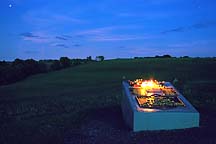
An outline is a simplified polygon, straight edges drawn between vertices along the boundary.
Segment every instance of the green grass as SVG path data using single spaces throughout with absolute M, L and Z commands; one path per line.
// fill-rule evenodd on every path
M 216 91 L 216 59 L 204 58 L 206 59 L 178 59 L 172 58 L 170 59 L 139 59 L 109 60 L 101 62 L 92 63 L 45 74 L 41 74 L 30 77 L 22 81 L 9 85 L 0 87 L 0 120 L 1 124 L 0 129 L 0 143 L 6 142 L 15 143 L 19 140 L 21 143 L 30 142 L 35 143 L 48 142 L 61 143 L 63 134 L 65 130 L 73 128 L 79 128 L 85 120 L 89 111 L 92 109 L 103 108 L 109 106 L 119 106 L 121 97 L 121 83 L 123 75 L 126 79 L 145 78 L 154 78 L 158 80 L 172 81 L 176 77 L 179 82 L 175 85 L 180 92 L 189 99 L 196 108 L 207 108 L 211 110 L 216 110 L 216 99 L 215 95 Z

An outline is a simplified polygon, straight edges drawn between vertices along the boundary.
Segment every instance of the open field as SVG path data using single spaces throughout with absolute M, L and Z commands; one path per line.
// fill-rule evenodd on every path
M 32 76 L 18 83 L 0 87 L 0 143 L 87 143 L 111 143 L 152 143 L 159 143 L 164 144 L 175 143 L 216 143 L 216 73 L 216 59 L 205 58 L 201 59 L 199 58 L 193 59 L 189 58 L 181 59 L 172 58 L 164 59 L 118 59 L 92 63 L 49 73 Z M 175 78 L 179 79 L 175 86 L 198 110 L 201 114 L 201 124 L 200 128 L 189 129 L 185 130 L 145 132 L 133 133 L 124 126 L 121 114 L 120 104 L 121 94 L 121 82 L 124 75 L 126 79 L 145 78 L 154 78 L 158 80 L 172 81 Z

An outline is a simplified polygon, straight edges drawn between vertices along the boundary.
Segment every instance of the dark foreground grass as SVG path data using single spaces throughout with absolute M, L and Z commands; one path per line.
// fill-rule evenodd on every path
M 216 70 L 216 59 L 209 59 L 165 59 L 111 60 L 98 63 L 93 63 L 46 74 L 41 74 L 30 77 L 23 81 L 10 85 L 0 87 L 0 143 L 103 143 L 109 143 L 108 139 L 114 143 L 185 143 L 216 143 L 216 125 L 214 121 L 216 120 L 216 78 L 215 74 Z M 121 91 L 121 82 L 124 75 L 127 79 L 144 78 L 154 78 L 160 80 L 172 81 L 175 77 L 179 80 L 175 85 L 177 88 L 201 113 L 201 127 L 194 129 L 171 131 L 163 131 L 134 133 L 127 129 L 123 123 L 120 107 Z

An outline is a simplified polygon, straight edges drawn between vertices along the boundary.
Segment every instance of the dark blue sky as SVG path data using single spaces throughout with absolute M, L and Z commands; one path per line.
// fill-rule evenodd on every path
M 216 0 L 57 0 L 0 0 L 0 15 L 1 19 L 0 26 L 1 30 L 0 35 L 0 60 L 12 60 L 16 58 L 20 58 L 25 59 L 29 58 L 40 59 L 57 59 L 62 56 L 67 56 L 71 58 L 85 58 L 89 56 L 103 55 L 107 58 L 121 58 L 139 56 L 151 56 L 167 54 L 178 56 L 188 55 L 194 57 L 198 56 L 202 57 L 211 56 L 216 56 L 216 13 L 215 15 L 216 4 Z

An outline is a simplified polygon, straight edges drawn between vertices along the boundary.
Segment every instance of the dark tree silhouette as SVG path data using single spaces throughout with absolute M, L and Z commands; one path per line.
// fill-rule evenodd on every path
M 99 61 L 104 61 L 104 56 L 96 56 L 96 60 Z
M 92 57 L 90 56 L 88 56 L 87 59 L 87 61 L 92 61 Z
M 61 66 L 64 68 L 69 67 L 71 65 L 70 60 L 68 57 L 61 57 L 60 60 Z

